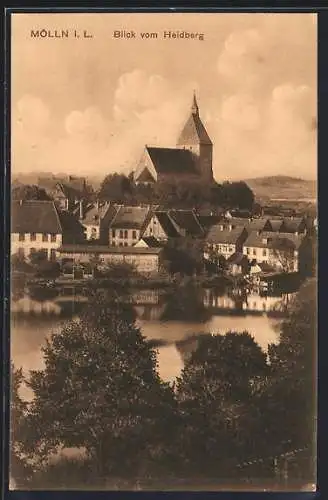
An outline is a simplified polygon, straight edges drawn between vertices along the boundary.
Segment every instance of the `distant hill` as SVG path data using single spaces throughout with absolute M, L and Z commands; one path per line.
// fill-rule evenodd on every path
M 311 201 L 316 199 L 317 184 L 315 180 L 307 180 L 286 176 L 270 176 L 266 177 L 262 177 L 247 179 L 244 180 L 252 190 L 254 192 L 256 199 L 263 200 L 269 199 L 273 201 L 276 200 L 298 200 Z

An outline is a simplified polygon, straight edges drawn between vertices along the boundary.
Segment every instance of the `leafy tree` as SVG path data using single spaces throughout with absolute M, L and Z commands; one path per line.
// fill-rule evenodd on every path
M 315 436 L 316 377 L 316 285 L 316 279 L 311 279 L 304 283 L 290 307 L 288 316 L 282 323 L 280 329 L 280 344 L 269 346 L 269 356 L 272 369 L 272 376 L 263 397 L 267 408 L 267 422 L 268 438 L 271 446 L 281 452 L 297 449 L 307 448 L 308 458 L 307 462 L 299 464 L 297 473 L 304 478 L 308 477 L 311 482 L 314 476 Z M 284 425 L 280 425 L 283 420 Z
M 31 264 L 32 264 L 37 270 L 39 265 L 47 260 L 47 254 L 46 252 L 42 250 L 37 250 L 39 251 L 34 251 L 34 252 L 30 254 L 29 259 Z
M 252 191 L 246 183 L 242 181 L 237 182 L 224 182 L 222 186 L 222 190 L 223 202 L 224 206 L 230 208 L 234 208 L 236 207 L 242 209 L 252 209 L 254 202 L 254 195 Z
M 12 200 L 21 200 L 25 201 L 30 200 L 36 200 L 47 201 L 51 199 L 44 189 L 36 185 L 19 185 L 21 186 L 16 186 L 12 188 L 11 194 Z
M 58 262 L 46 260 L 41 260 L 41 261 L 37 266 L 37 276 L 41 277 L 45 279 L 54 280 L 60 276 L 60 265 Z
M 16 369 L 12 363 L 11 365 L 10 404 L 10 462 L 9 466 L 11 479 L 14 483 L 16 488 L 20 488 L 28 485 L 30 479 L 33 471 L 32 467 L 27 461 L 22 449 L 22 443 L 24 440 L 24 421 L 27 410 L 27 403 L 23 401 L 19 394 L 19 390 L 24 380 L 22 369 Z
M 11 257 L 11 267 L 12 271 L 14 271 L 24 273 L 33 273 L 34 271 L 33 267 L 29 264 L 24 256 L 19 254 L 13 254 Z
M 252 402 L 253 385 L 266 374 L 268 369 L 265 354 L 246 331 L 240 334 L 229 332 L 225 335 L 213 335 L 209 334 L 199 337 L 197 348 L 192 354 L 177 382 L 177 395 L 179 402 L 184 431 L 181 437 L 180 443 L 185 473 L 193 475 L 197 474 L 204 477 L 223 478 L 236 472 L 236 465 L 246 458 L 252 456 L 254 451 L 245 424 L 245 417 Z
M 33 455 L 37 451 L 40 463 L 47 463 L 50 453 L 64 447 L 83 448 L 99 480 L 108 477 L 134 477 L 160 474 L 161 468 L 167 471 L 172 461 L 170 454 L 170 444 L 166 442 L 175 427 L 175 407 L 172 389 L 161 381 L 156 371 L 156 356 L 135 324 L 135 317 L 130 307 L 118 302 L 114 297 L 96 295 L 79 319 L 66 324 L 60 333 L 54 334 L 43 349 L 45 365 L 44 371 L 32 371 L 28 383 L 35 395 L 26 418 L 29 439 L 25 441 L 25 449 Z
M 113 202 L 122 203 L 126 202 L 131 196 L 133 192 L 133 188 L 132 184 L 131 179 L 123 174 L 114 173 L 106 176 L 101 185 L 98 194 L 98 198 L 102 200 L 108 200 Z
M 203 249 L 203 242 L 202 240 L 189 237 L 182 237 L 178 238 L 173 238 L 168 241 L 165 247 L 164 254 L 165 252 L 165 257 L 168 263 L 168 271 L 173 274 L 178 272 L 184 275 L 191 275 L 202 272 L 204 268 Z

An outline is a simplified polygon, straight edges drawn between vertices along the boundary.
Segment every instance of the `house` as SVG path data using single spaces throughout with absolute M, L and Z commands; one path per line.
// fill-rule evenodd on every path
M 182 182 L 189 181 L 193 182 L 212 183 L 213 179 L 212 160 L 213 145 L 209 136 L 200 118 L 198 105 L 194 94 L 192 105 L 189 116 L 183 128 L 179 137 L 175 148 L 151 147 L 146 145 L 144 151 L 134 174 L 134 178 L 136 183 L 150 184 L 160 182 Z
M 83 177 L 78 177 L 70 175 L 66 176 L 56 176 L 38 177 L 38 186 L 45 189 L 54 201 L 59 209 L 72 211 L 76 208 L 79 201 L 85 199 L 88 194 L 86 179 Z
M 43 251 L 48 259 L 55 260 L 57 249 L 62 245 L 63 239 L 63 229 L 58 210 L 53 201 L 16 201 L 12 202 L 11 229 L 11 254 L 18 254 L 23 257 L 30 257 L 30 255 L 38 251 Z
M 109 236 L 108 240 L 110 246 L 134 246 L 143 234 L 144 235 L 145 230 L 148 225 L 152 215 L 150 207 L 125 206 L 119 205 L 116 212 L 109 224 L 108 234 Z
M 96 203 L 92 203 L 85 208 L 82 207 L 82 211 L 80 214 L 80 221 L 84 228 L 86 237 L 87 240 L 98 241 L 104 244 L 108 244 L 109 240 L 109 226 L 119 209 L 120 208 L 108 202 L 101 202 L 97 201 Z
M 90 244 L 72 245 L 63 245 L 58 249 L 59 255 L 59 259 L 62 265 L 66 265 L 71 264 L 72 266 L 82 264 L 88 264 L 96 257 L 102 264 L 126 264 L 133 265 L 137 271 L 143 274 L 159 272 L 162 260 L 162 248 L 157 248 L 126 246 L 120 246 L 109 247 L 105 245 L 94 245 Z
M 218 225 L 214 225 L 209 231 L 206 237 L 206 240 L 204 256 L 207 259 L 212 252 L 218 256 L 220 255 L 227 259 L 231 256 L 237 252 L 242 253 L 243 243 L 247 237 L 247 233 L 244 227 L 239 228 L 222 230 Z
M 169 215 L 168 211 L 162 210 L 157 210 L 152 213 L 148 222 L 142 234 L 143 237 L 154 237 L 158 240 L 163 242 L 171 238 L 176 238 L 181 236 L 179 228 Z
M 270 265 L 279 271 L 286 272 L 299 272 L 306 263 L 308 246 L 309 242 L 305 236 L 288 233 L 264 232 L 260 234 L 254 230 L 248 236 L 243 245 L 243 252 L 250 261 L 254 261 L 258 264 L 265 263 Z
M 283 223 L 280 229 L 281 232 L 288 233 L 292 233 L 296 235 L 301 234 L 306 234 L 307 230 L 307 223 L 305 218 L 303 217 L 287 217 L 283 218 Z
M 168 210 L 155 210 L 151 215 L 143 233 L 144 237 L 152 236 L 161 241 L 166 241 L 170 238 L 185 237 L 190 237 L 199 238 L 204 237 L 205 231 L 200 222 L 197 213 L 192 209 L 170 209 Z
M 246 256 L 241 252 L 236 252 L 229 257 L 226 262 L 227 269 L 231 275 L 235 276 L 238 275 L 243 275 L 247 273 L 249 268 L 249 262 Z

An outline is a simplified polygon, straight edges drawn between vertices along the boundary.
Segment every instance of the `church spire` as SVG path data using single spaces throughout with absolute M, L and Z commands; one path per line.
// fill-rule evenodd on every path
M 193 115 L 199 115 L 199 110 L 196 98 L 196 94 L 194 90 L 193 96 L 193 100 L 191 110 Z

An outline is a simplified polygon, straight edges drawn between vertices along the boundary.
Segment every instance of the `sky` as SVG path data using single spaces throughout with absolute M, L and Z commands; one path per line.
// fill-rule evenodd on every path
M 217 181 L 232 180 L 271 175 L 286 175 L 315 180 L 317 169 L 317 19 L 316 14 L 229 14 L 225 13 L 187 14 L 130 14 L 95 13 L 91 14 L 13 14 L 12 19 L 11 70 L 11 127 L 12 147 L 11 168 L 13 174 L 43 172 L 104 176 L 114 172 L 128 173 L 135 168 L 146 144 L 174 148 L 180 131 L 190 112 L 193 91 L 196 91 L 201 117 L 213 143 L 213 171 Z M 163 31 L 181 31 L 203 34 L 203 39 L 163 39 Z M 69 38 L 32 38 L 30 30 L 43 30 L 52 34 L 69 29 Z M 114 38 L 113 33 L 118 30 L 135 31 L 136 38 Z M 158 39 L 140 38 L 144 32 L 158 32 Z M 81 36 L 75 39 L 74 30 Z M 84 29 L 89 37 L 83 38 Z

